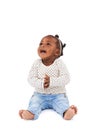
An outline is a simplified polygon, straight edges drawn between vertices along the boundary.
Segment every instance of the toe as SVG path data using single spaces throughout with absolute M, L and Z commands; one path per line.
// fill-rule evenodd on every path
M 74 109 L 76 115 L 77 113 L 77 107 L 73 105 L 69 107 L 73 109 Z
M 23 110 L 20 110 L 19 113 L 19 115 L 22 119 L 22 116 Z

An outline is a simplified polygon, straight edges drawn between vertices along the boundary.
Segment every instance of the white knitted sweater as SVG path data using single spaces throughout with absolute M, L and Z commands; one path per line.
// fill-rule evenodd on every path
M 57 58 L 59 59 L 56 59 L 52 65 L 48 66 L 46 66 L 42 63 L 41 59 L 36 60 L 33 64 L 29 73 L 28 80 L 28 81 L 31 85 L 31 86 L 35 87 L 35 91 L 39 93 L 49 94 L 53 94 L 66 93 L 65 85 L 70 81 L 70 77 L 67 69 L 66 66 L 61 59 Z M 47 75 L 50 77 L 50 84 L 48 88 L 44 88 L 43 83 L 44 85 L 44 76 Z

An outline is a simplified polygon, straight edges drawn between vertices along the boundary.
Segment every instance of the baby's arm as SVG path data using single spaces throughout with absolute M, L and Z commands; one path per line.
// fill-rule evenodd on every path
M 38 88 L 42 87 L 43 89 L 44 85 L 44 79 L 40 79 L 38 76 L 38 70 L 39 62 L 37 61 L 35 61 L 31 68 L 31 69 L 28 76 L 28 81 L 30 84 L 32 86 L 36 88 Z
M 50 80 L 50 86 L 55 87 L 53 86 L 57 87 L 55 86 L 61 87 L 62 85 L 62 87 L 69 83 L 70 80 L 68 75 L 67 74 L 62 76 L 56 77 L 51 77 Z
M 70 76 L 66 66 L 63 62 L 62 60 L 59 60 L 57 64 L 58 66 L 59 72 L 59 76 L 57 77 L 50 77 L 50 86 L 55 87 L 53 86 L 57 86 L 61 87 L 62 85 L 62 87 L 69 83 L 70 79 Z

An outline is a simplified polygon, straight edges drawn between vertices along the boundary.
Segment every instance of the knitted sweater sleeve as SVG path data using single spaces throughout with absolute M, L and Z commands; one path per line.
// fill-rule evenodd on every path
M 29 73 L 28 77 L 28 81 L 30 85 L 36 88 L 41 88 L 39 87 L 43 88 L 43 79 L 38 78 L 38 73 L 37 73 L 39 65 L 39 60 L 36 60 L 33 64 Z
M 70 76 L 66 66 L 63 62 L 62 60 L 58 60 L 57 63 L 59 71 L 59 76 L 57 77 L 50 77 L 50 86 L 52 87 L 57 86 L 62 87 L 69 83 L 70 79 Z

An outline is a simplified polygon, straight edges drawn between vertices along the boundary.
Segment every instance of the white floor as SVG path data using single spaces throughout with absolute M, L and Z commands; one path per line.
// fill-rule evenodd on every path
M 28 104 L 28 101 L 30 97 L 31 92 L 28 90 L 29 94 L 28 96 L 27 91 L 25 88 L 22 90 L 18 88 L 19 91 L 17 91 L 9 87 L 9 91 L 4 90 L 3 95 L 0 100 L 1 104 L 0 109 L 0 129 L 5 129 L 16 130 L 20 129 L 21 130 L 30 130 L 34 129 L 36 130 L 41 129 L 43 130 L 48 129 L 46 130 L 53 129 L 58 129 L 65 130 L 63 129 L 70 130 L 76 130 L 81 129 L 79 130 L 86 129 L 96 129 L 97 127 L 97 123 L 96 119 L 97 115 L 97 108 L 95 104 L 97 102 L 93 100 L 95 99 L 92 94 L 91 96 L 87 95 L 88 97 L 89 98 L 85 97 L 81 99 L 80 99 L 82 95 L 80 94 L 79 93 L 79 98 L 77 97 L 75 97 L 79 99 L 74 101 L 78 108 L 78 113 L 72 120 L 68 121 L 62 119 L 60 115 L 59 115 L 55 112 L 50 110 L 46 110 L 42 112 L 37 120 L 32 121 L 27 121 L 20 118 L 18 114 L 19 109 L 24 108 L 25 110 Z M 30 88 L 26 88 L 28 89 Z M 79 102 L 76 102 L 77 101 Z
M 58 115 L 55 113 L 51 111 L 46 111 L 42 113 L 41 114 L 38 120 L 34 121 L 29 121 L 21 120 L 18 116 L 18 114 L 14 112 L 12 113 L 7 114 L 3 114 L 3 115 L 8 117 L 1 119 L 1 122 L 0 127 L 3 129 L 12 129 L 16 130 L 18 129 L 23 130 L 21 129 L 25 130 L 29 130 L 27 129 L 31 130 L 34 129 L 36 130 L 41 129 L 45 130 L 45 129 L 49 130 L 50 129 L 58 129 L 65 130 L 63 129 L 69 130 L 86 129 L 96 129 L 97 127 L 96 122 L 96 118 L 95 118 L 90 115 L 90 119 L 89 116 L 85 115 L 85 113 L 81 115 L 81 113 L 76 116 L 75 117 L 73 120 L 69 121 L 62 120 L 62 118 Z

